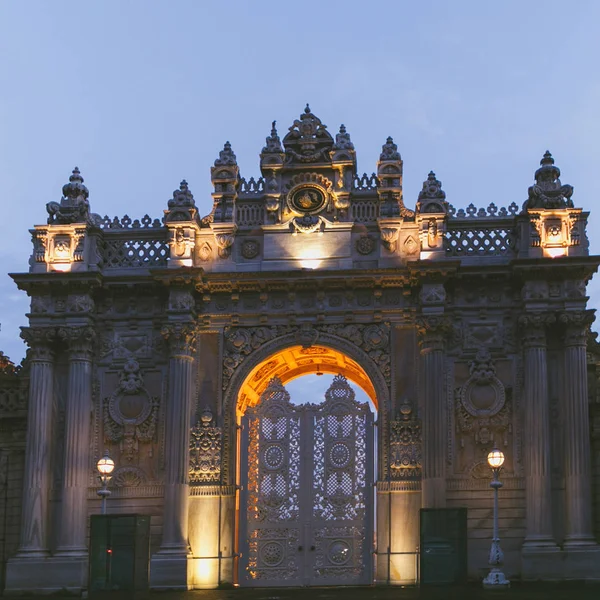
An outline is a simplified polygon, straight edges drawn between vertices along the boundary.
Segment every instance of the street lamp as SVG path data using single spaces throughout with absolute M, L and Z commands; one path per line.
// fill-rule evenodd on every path
M 109 456 L 108 450 L 105 450 L 104 456 L 97 461 L 97 469 L 99 473 L 99 478 L 102 484 L 102 488 L 97 491 L 97 495 L 101 497 L 102 501 L 101 510 L 101 514 L 106 514 L 106 499 L 112 493 L 108 488 L 108 484 L 111 478 L 111 475 L 115 467 L 115 463 Z
M 500 546 L 498 527 L 498 491 L 503 485 L 499 480 L 499 474 L 504 463 L 505 459 L 503 452 L 494 447 L 488 454 L 487 459 L 488 463 L 492 470 L 493 478 L 490 484 L 494 491 L 493 535 L 492 543 L 489 556 L 489 564 L 491 568 L 489 573 L 483 581 L 483 587 L 493 589 L 506 588 L 510 586 L 510 581 L 505 576 L 501 569 L 504 560 L 504 556 Z

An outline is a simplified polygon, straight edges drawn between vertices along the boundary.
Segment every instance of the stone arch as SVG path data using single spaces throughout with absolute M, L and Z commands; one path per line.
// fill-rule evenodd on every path
M 235 436 L 237 398 L 244 383 L 253 370 L 274 355 L 288 348 L 299 346 L 298 332 L 294 331 L 267 341 L 253 352 L 247 354 L 235 368 L 224 391 L 222 405 L 224 444 L 223 480 L 230 484 L 234 483 L 235 474 L 236 446 Z M 307 348 L 317 344 L 321 346 L 328 347 L 347 356 L 361 366 L 372 384 L 375 395 L 378 412 L 378 426 L 377 430 L 378 444 L 378 476 L 383 479 L 387 471 L 388 459 L 388 427 L 391 410 L 389 376 L 385 375 L 370 354 L 353 342 L 336 335 L 315 329 L 318 336 L 308 344 L 303 344 Z M 388 334 L 385 346 L 377 349 L 377 356 L 386 355 L 389 363 L 390 340 Z

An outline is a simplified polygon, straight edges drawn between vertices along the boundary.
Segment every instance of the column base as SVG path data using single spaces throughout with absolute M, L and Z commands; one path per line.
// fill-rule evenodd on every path
M 559 581 L 564 580 L 591 581 L 600 581 L 600 548 L 597 544 L 588 546 L 568 547 L 561 549 L 557 547 L 556 550 L 544 549 L 533 549 L 523 546 L 521 555 L 522 559 L 522 581 Z
M 155 591 L 174 590 L 186 591 L 192 589 L 192 578 L 193 562 L 191 558 L 188 554 L 160 551 L 152 556 L 150 562 L 150 589 Z
M 34 557 L 26 558 L 18 556 L 8 560 L 6 567 L 6 586 L 3 595 L 54 594 L 59 592 L 63 594 L 81 595 L 82 591 L 87 589 L 88 575 L 88 563 L 87 556 L 71 557 Z

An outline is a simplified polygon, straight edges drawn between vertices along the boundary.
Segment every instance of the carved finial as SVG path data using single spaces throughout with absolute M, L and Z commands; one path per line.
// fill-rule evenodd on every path
M 168 201 L 168 208 L 179 207 L 195 207 L 195 203 L 192 192 L 189 189 L 187 181 L 183 179 L 180 184 L 179 189 L 173 192 L 173 198 Z
M 236 157 L 228 140 L 224 145 L 223 150 L 219 152 L 219 158 L 215 160 L 214 166 L 237 165 Z
M 48 224 L 57 223 L 64 224 L 85 222 L 92 221 L 89 209 L 89 201 L 88 203 L 89 191 L 85 185 L 79 169 L 75 166 L 69 179 L 69 183 L 65 184 L 62 189 L 62 196 L 60 203 L 54 202 L 50 202 L 46 204 L 46 208 L 49 215 Z
M 305 113 L 308 114 L 312 111 L 311 110 L 309 106 L 309 103 L 306 103 L 306 106 L 304 110 Z
M 353 150 L 354 146 L 350 139 L 350 135 L 347 132 L 345 125 L 342 124 L 340 127 L 339 132 L 336 136 L 336 141 L 334 145 L 334 149 L 342 149 Z
M 560 180 L 560 170 L 556 165 L 551 153 L 547 150 L 540 161 L 540 167 L 536 170 L 535 175 L 536 184 L 530 187 L 528 191 L 528 199 L 524 204 L 523 209 L 540 209 L 573 208 L 573 202 L 571 199 L 573 192 L 573 187 L 569 185 L 563 185 Z
M 382 151 L 380 155 L 380 161 L 397 161 L 402 160 L 396 144 L 394 143 L 393 138 L 390 136 L 386 139 L 386 143 L 382 147 Z
M 442 184 L 436 177 L 435 173 L 430 170 L 427 180 L 423 183 L 423 187 L 419 194 L 418 198 L 420 201 L 428 199 L 439 199 L 443 200 L 446 198 L 446 194 L 442 189 Z
M 263 154 L 279 154 L 283 153 L 283 149 L 281 143 L 276 127 L 276 121 L 272 121 L 272 127 L 270 136 L 266 138 L 266 144 L 262 151 Z

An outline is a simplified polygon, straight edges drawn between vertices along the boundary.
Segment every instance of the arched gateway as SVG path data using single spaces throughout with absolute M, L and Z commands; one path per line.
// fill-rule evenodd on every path
M 78 169 L 74 170 L 59 202 L 48 203 L 48 223 L 34 228 L 30 271 L 12 277 L 31 298 L 29 325 L 22 334 L 31 349 L 23 371 L 2 367 L 0 419 L 11 418 L 11 427 L 0 427 L 0 444 L 15 454 L 8 481 L 24 490 L 18 535 L 4 532 L 8 555 L 6 586 L 9 593 L 87 588 L 88 516 L 100 511 L 94 465 L 106 447 L 116 462 L 109 511 L 151 515 L 150 585 L 154 588 L 201 588 L 229 584 L 411 583 L 415 580 L 420 508 L 468 508 L 469 575 L 476 578 L 486 566 L 492 528 L 487 452 L 496 444 L 506 453 L 500 509 L 507 575 L 525 578 L 593 578 L 600 570 L 600 554 L 595 542 L 592 497 L 600 488 L 592 477 L 589 414 L 597 406 L 595 392 L 588 394 L 588 360 L 595 385 L 597 346 L 588 333 L 594 314 L 587 309 L 586 284 L 598 267 L 599 258 L 589 256 L 585 212 L 573 206 L 571 186 L 561 184 L 552 155 L 545 153 L 523 206 L 454 209 L 432 172 L 414 204 L 402 198 L 402 160 L 392 137 L 384 143 L 375 175 L 358 175 L 354 146 L 343 124 L 334 137 L 308 107 L 281 140 L 274 125 L 260 156 L 261 178 L 243 179 L 229 142 L 211 168 L 213 210 L 202 218 L 186 181 L 172 195 L 163 219 L 102 218 L 90 212 L 89 194 Z M 316 371 L 341 375 L 322 405 L 312 397 L 301 400 L 316 406 L 291 407 L 278 383 Z M 343 378 L 360 384 L 377 408 L 376 429 L 371 428 L 371 413 L 352 399 Z M 25 456 L 19 457 L 18 427 L 28 415 Z

